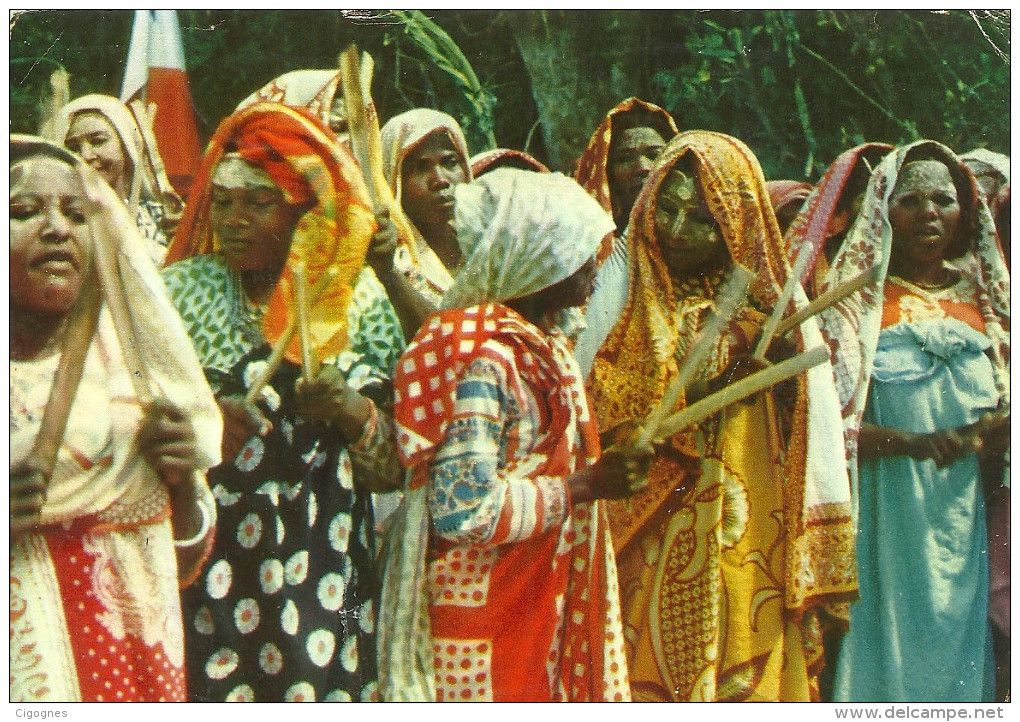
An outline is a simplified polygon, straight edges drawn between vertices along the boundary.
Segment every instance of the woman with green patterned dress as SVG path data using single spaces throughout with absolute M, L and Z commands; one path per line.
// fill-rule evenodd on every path
M 222 122 L 207 150 L 178 234 L 170 248 L 164 280 L 206 370 L 225 417 L 223 464 L 209 474 L 220 514 L 215 547 L 205 574 L 184 598 L 189 698 L 204 701 L 242 700 L 273 701 L 367 700 L 377 697 L 374 626 L 378 582 L 374 568 L 375 544 L 370 491 L 398 489 L 402 477 L 393 447 L 392 422 L 379 409 L 390 402 L 392 370 L 404 344 L 398 320 L 381 285 L 363 260 L 376 225 L 356 162 L 319 120 L 304 112 L 268 102 L 239 111 Z M 287 340 L 287 326 L 294 326 L 301 282 L 308 286 L 306 331 Z M 274 346 L 285 348 L 283 361 L 260 392 L 253 389 Z M 323 361 L 308 379 L 301 369 L 308 350 Z

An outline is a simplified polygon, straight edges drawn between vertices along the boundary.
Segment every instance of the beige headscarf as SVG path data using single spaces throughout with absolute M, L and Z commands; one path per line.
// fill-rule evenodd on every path
M 80 113 L 97 113 L 105 117 L 113 126 L 119 137 L 130 162 L 130 177 L 125 179 L 129 203 L 136 203 L 140 200 L 154 201 L 162 205 L 165 213 L 168 234 L 176 226 L 183 209 L 183 202 L 170 183 L 157 146 L 152 125 L 155 110 L 144 109 L 140 101 L 126 105 L 115 97 L 99 94 L 91 94 L 77 98 L 61 108 L 49 130 L 49 140 L 62 145 L 75 116 Z
M 402 165 L 407 155 L 429 136 L 438 131 L 444 131 L 450 138 L 458 154 L 458 159 L 468 180 L 472 178 L 470 159 L 464 134 L 460 126 L 453 117 L 440 111 L 424 108 L 416 108 L 393 117 L 383 127 L 381 132 L 384 174 L 397 201 L 401 200 L 400 189 L 402 174 Z

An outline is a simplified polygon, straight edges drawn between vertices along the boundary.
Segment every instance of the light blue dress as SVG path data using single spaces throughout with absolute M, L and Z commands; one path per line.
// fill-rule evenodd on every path
M 977 454 L 972 454 L 939 471 L 932 460 L 919 461 L 902 456 L 860 460 L 860 514 L 857 547 L 860 601 L 851 606 L 850 629 L 843 642 L 836 671 L 835 702 L 980 702 L 995 698 L 988 610 L 988 570 L 985 508 Z M 886 427 L 924 433 L 976 423 L 982 413 L 996 408 L 998 399 L 991 362 L 985 352 L 991 341 L 963 321 L 951 317 L 899 323 L 881 330 L 864 421 Z

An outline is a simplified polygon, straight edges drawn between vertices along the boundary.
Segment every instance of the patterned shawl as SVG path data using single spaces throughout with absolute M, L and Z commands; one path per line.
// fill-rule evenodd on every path
M 792 180 L 771 180 L 766 182 L 766 187 L 769 194 L 770 201 L 774 209 L 779 208 L 793 201 L 806 199 L 813 187 L 810 183 Z
M 341 75 L 340 70 L 297 70 L 286 73 L 272 80 L 257 91 L 239 103 L 235 110 L 239 111 L 259 103 L 268 102 L 279 103 L 296 108 L 303 108 L 316 117 L 324 126 L 329 127 L 331 111 L 336 96 L 342 98 Z
M 867 155 L 873 157 L 892 151 L 892 146 L 882 143 L 865 143 L 842 153 L 832 164 L 808 197 L 803 207 L 786 232 L 787 256 L 792 267 L 800 248 L 811 255 L 801 277 L 801 283 L 807 288 L 813 275 L 816 265 L 823 262 L 820 258 L 827 239 L 847 229 L 848 219 L 843 212 L 837 216 L 837 211 L 844 191 L 861 159 Z
M 595 459 L 599 453 L 598 435 L 586 403 L 579 405 L 569 402 L 583 387 L 570 371 L 563 347 L 508 307 L 484 301 L 501 301 L 543 289 L 575 272 L 592 254 L 613 223 L 600 208 L 575 182 L 559 174 L 539 174 L 513 169 L 499 169 L 457 189 L 456 225 L 467 262 L 446 300 L 458 298 L 463 307 L 445 310 L 426 321 L 398 364 L 395 379 L 397 442 L 404 465 L 415 470 L 385 542 L 387 551 L 379 618 L 380 686 L 385 700 L 425 701 L 435 699 L 425 571 L 429 520 L 425 493 L 428 463 L 443 440 L 454 409 L 457 384 L 464 368 L 490 338 L 498 340 L 515 350 L 521 375 L 549 402 L 550 417 L 543 419 L 543 441 L 538 449 L 549 476 L 565 476 Z M 567 613 L 579 613 L 587 606 L 589 621 L 614 602 L 606 592 L 588 595 L 588 584 L 602 583 L 577 572 L 573 562 L 560 556 L 582 555 L 582 546 L 563 545 L 557 554 L 556 579 L 542 585 L 546 591 L 568 587 Z M 586 638 L 581 624 L 569 624 L 569 632 L 577 644 L 560 647 L 577 656 L 601 650 L 604 639 Z M 588 525 L 596 533 L 591 542 L 596 552 L 612 559 L 605 532 L 603 505 L 593 505 L 598 511 L 598 523 Z M 584 662 L 585 683 L 600 678 L 601 660 Z M 563 237 L 576 240 L 564 245 Z
M 657 404 L 677 371 L 677 345 L 689 343 L 697 327 L 678 327 L 675 310 L 690 305 L 707 308 L 692 291 L 709 279 L 695 280 L 681 289 L 673 282 L 655 237 L 654 224 L 657 191 L 669 172 L 684 156 L 692 156 L 700 188 L 719 226 L 732 261 L 757 272 L 749 290 L 749 305 L 736 315 L 730 332 L 747 336 L 748 344 L 779 296 L 790 271 L 758 161 L 741 140 L 709 131 L 687 131 L 674 138 L 665 148 L 630 213 L 630 288 L 627 306 L 596 357 L 592 374 L 592 395 L 601 431 L 611 429 L 624 421 L 644 419 Z M 810 599 L 846 594 L 845 583 L 831 589 L 824 585 L 832 576 L 823 570 L 828 555 L 853 554 L 852 533 L 823 535 L 827 541 L 814 539 L 820 517 L 844 526 L 849 523 L 850 491 L 845 470 L 827 462 L 832 450 L 841 444 L 830 365 L 821 364 L 800 377 L 785 462 L 786 479 L 785 506 L 788 514 L 786 607 L 797 612 L 807 607 Z M 614 543 L 620 549 L 672 493 L 681 470 L 660 454 L 665 468 L 651 471 L 649 488 L 628 504 L 613 504 L 611 509 Z M 822 343 L 816 326 L 804 323 L 794 341 L 804 349 Z M 671 441 L 674 447 L 690 455 L 691 444 L 680 434 Z M 794 294 L 795 303 L 807 302 L 802 291 Z M 717 358 L 717 373 L 726 363 L 725 355 Z
M 99 113 L 112 124 L 118 135 L 130 163 L 130 177 L 125 179 L 125 186 L 129 195 L 128 200 L 135 199 L 155 201 L 163 206 L 170 227 L 179 220 L 183 207 L 183 202 L 170 183 L 156 141 L 150 116 L 140 117 L 140 107 L 136 105 L 128 106 L 112 96 L 92 94 L 74 99 L 61 109 L 48 129 L 49 139 L 63 145 L 75 115 L 82 113 Z
M 505 165 L 511 167 L 518 167 L 523 166 L 527 169 L 542 173 L 549 172 L 549 168 L 526 152 L 514 149 L 497 148 L 474 155 L 470 160 L 473 178 L 476 178 L 484 173 Z
M 268 302 L 262 325 L 265 339 L 272 345 L 282 335 L 296 309 L 293 264 L 304 262 L 309 286 L 313 288 L 329 267 L 337 269 L 338 275 L 309 310 L 310 339 L 320 359 L 336 355 L 347 347 L 346 309 L 376 226 L 367 190 L 358 166 L 348 150 L 336 141 L 336 136 L 305 111 L 265 102 L 234 113 L 222 122 L 207 147 L 178 232 L 169 249 L 165 265 L 193 256 L 219 252 L 219 243 L 209 222 L 213 172 L 225 153 L 236 150 L 247 161 L 267 172 L 281 188 L 288 204 L 315 201 L 296 226 L 285 268 Z M 286 358 L 295 363 L 301 363 L 300 339 L 296 333 L 286 352 Z
M 980 291 L 979 302 L 987 333 L 993 342 L 993 363 L 996 368 L 998 387 L 1008 400 L 1009 316 L 1010 282 L 1004 259 L 997 243 L 994 224 L 986 204 L 980 199 L 971 173 L 950 149 L 934 141 L 919 141 L 888 153 L 870 177 L 860 213 L 833 262 L 821 292 L 846 281 L 877 264 L 882 269 L 878 283 L 853 294 L 818 316 L 822 332 L 833 349 L 835 378 L 842 408 L 847 457 L 852 475 L 856 475 L 857 441 L 865 407 L 872 366 L 880 333 L 885 281 L 892 242 L 892 229 L 889 219 L 889 202 L 902 166 L 909 155 L 918 151 L 933 153 L 949 167 L 959 190 L 962 210 L 959 232 L 969 233 L 972 251 L 950 264 L 974 278 Z
M 772 206 L 777 215 L 787 205 L 799 202 L 803 203 L 808 197 L 813 187 L 810 183 L 791 180 L 772 180 L 766 182 L 766 186 Z
M 88 459 L 67 440 L 86 427 L 93 435 L 100 424 L 128 425 L 127 415 L 141 414 L 141 401 L 149 395 L 166 399 L 182 411 L 193 427 L 200 472 L 220 462 L 221 416 L 185 330 L 121 200 L 93 169 L 64 149 L 34 136 L 10 135 L 11 162 L 39 155 L 54 157 L 75 168 L 90 208 L 88 215 L 94 270 L 92 281 L 101 285 L 104 304 L 96 334 L 86 360 L 86 378 L 105 379 L 109 389 L 80 386 L 71 410 L 65 439 L 42 511 L 42 524 L 63 523 L 94 513 L 96 524 L 131 527 L 152 511 L 153 487 L 160 482 L 151 468 L 138 454 L 133 436 L 115 435 L 102 460 Z M 12 463 L 27 454 L 35 435 L 28 439 L 12 439 L 11 456 Z M 116 402 L 119 416 L 104 415 Z M 122 521 L 134 514 L 134 523 Z

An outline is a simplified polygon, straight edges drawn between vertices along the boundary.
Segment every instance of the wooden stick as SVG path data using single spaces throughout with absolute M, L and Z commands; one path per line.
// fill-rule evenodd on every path
M 285 352 L 297 330 L 298 320 L 295 315 L 290 320 L 284 331 L 278 339 L 264 369 L 251 386 L 245 396 L 245 402 L 250 404 L 255 402 L 268 380 L 275 374 L 282 362 Z M 336 267 L 329 267 L 310 292 L 310 305 L 316 303 L 325 291 L 328 286 L 340 273 Z
M 305 383 L 310 383 L 314 378 L 315 373 L 308 314 L 309 314 L 307 280 L 306 269 L 304 263 L 295 263 L 292 270 L 295 286 L 295 297 L 299 334 L 302 356 L 302 363 L 303 375 Z
M 700 400 L 666 419 L 659 425 L 655 436 L 656 440 L 663 440 L 684 429 L 698 424 L 726 407 L 799 374 L 828 360 L 830 351 L 824 346 L 816 346 L 808 351 L 752 374 L 737 382 Z
M 731 319 L 745 299 L 749 285 L 755 276 L 754 272 L 735 263 L 729 275 L 716 293 L 712 315 L 693 341 L 687 355 L 679 367 L 676 375 L 657 406 L 650 415 L 638 436 L 637 445 L 644 445 L 656 438 L 658 426 L 673 409 L 695 373 L 728 326 Z
M 372 61 L 367 53 L 359 54 L 356 45 L 351 45 L 340 54 L 341 80 L 350 131 L 352 148 L 360 167 L 376 212 L 387 209 L 401 241 L 411 250 L 412 258 L 416 260 L 416 238 L 412 225 L 394 196 L 383 169 L 383 149 L 377 113 L 370 92 Z
M 44 482 L 48 485 L 54 469 L 72 406 L 81 380 L 88 351 L 94 339 L 102 306 L 102 293 L 94 278 L 84 280 L 89 286 L 83 286 L 81 305 L 71 317 L 65 329 L 61 355 L 38 433 L 28 458 L 30 467 L 42 471 Z
M 806 242 L 800 248 L 793 268 L 770 315 L 762 327 L 759 341 L 752 355 L 753 359 L 763 361 L 779 324 L 785 313 L 788 305 L 796 290 L 800 285 L 800 278 L 804 271 L 810 255 L 807 251 Z
M 874 266 L 855 277 L 826 291 L 782 321 L 776 329 L 775 334 L 781 336 L 800 325 L 804 320 L 837 303 L 853 293 L 877 282 L 880 270 L 878 266 Z

